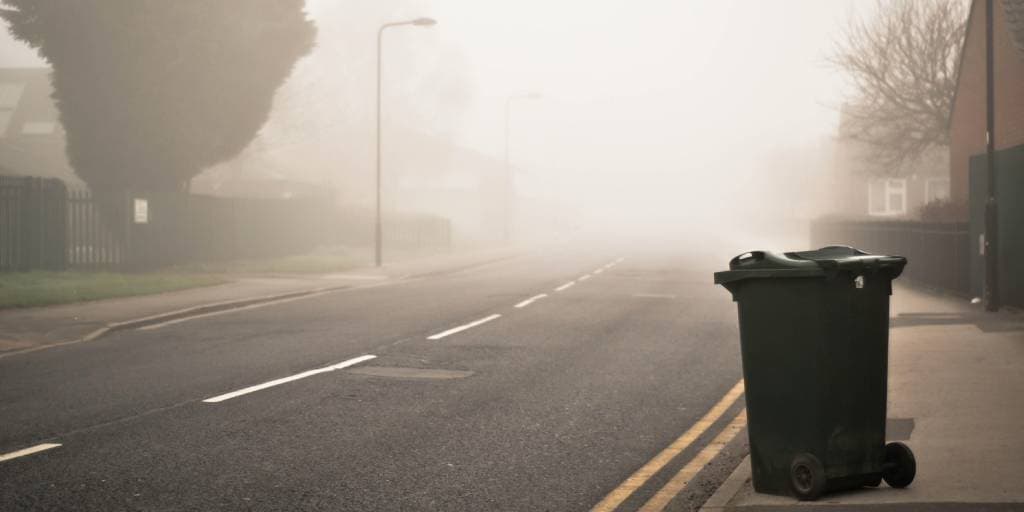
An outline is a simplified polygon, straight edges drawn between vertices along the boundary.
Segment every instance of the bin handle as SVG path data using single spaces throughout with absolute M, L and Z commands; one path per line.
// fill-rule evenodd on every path
M 730 262 L 730 269 L 735 269 L 735 268 L 747 265 L 751 263 L 760 261 L 764 259 L 765 255 L 765 251 L 751 251 L 739 255 L 733 258 Z

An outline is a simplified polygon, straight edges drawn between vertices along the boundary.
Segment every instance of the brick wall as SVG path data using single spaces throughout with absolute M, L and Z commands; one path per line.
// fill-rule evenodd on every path
M 972 4 L 967 36 L 962 59 L 956 101 L 953 108 L 950 127 L 951 142 L 950 155 L 951 196 L 954 201 L 965 204 L 968 200 L 968 173 L 970 156 L 986 152 L 986 108 L 985 37 L 985 0 L 974 0 Z M 995 0 L 994 17 L 995 76 L 996 80 L 995 93 L 996 110 L 995 115 L 996 150 L 1004 149 L 1024 144 L 1024 53 L 1015 47 L 1007 26 L 1003 0 Z

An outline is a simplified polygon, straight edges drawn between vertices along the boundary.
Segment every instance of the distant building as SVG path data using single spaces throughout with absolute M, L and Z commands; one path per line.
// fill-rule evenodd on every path
M 969 174 L 971 157 L 984 154 L 986 150 L 986 54 L 985 0 L 973 0 L 971 7 L 958 75 L 956 91 L 950 122 L 950 171 L 952 200 L 965 205 L 969 197 Z M 995 112 L 995 148 L 999 152 L 1024 154 L 1024 0 L 996 0 L 993 19 Z
M 308 183 L 287 178 L 284 172 L 264 166 L 254 165 L 250 162 L 234 160 L 207 169 L 202 173 L 191 180 L 189 191 L 196 194 L 224 197 L 278 199 L 287 199 L 301 197 L 323 196 L 331 192 L 322 184 Z
M 915 161 L 897 169 L 881 168 L 870 160 L 870 148 L 863 143 L 852 139 L 848 134 L 850 119 L 844 108 L 840 114 L 839 131 L 835 149 L 835 177 L 832 188 L 837 195 L 831 209 L 846 216 L 857 217 L 880 217 L 898 218 L 915 217 L 924 204 L 950 198 L 950 182 L 946 148 L 938 148 L 928 151 Z
M 79 183 L 68 162 L 65 151 L 65 134 L 60 122 L 59 112 L 51 97 L 53 92 L 50 82 L 50 68 L 20 68 L 16 69 L 0 69 L 0 175 L 20 175 L 59 178 L 70 183 Z

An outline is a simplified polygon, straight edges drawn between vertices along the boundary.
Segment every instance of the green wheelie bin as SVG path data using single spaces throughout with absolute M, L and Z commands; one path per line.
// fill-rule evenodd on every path
M 872 255 L 846 246 L 831 246 L 812 251 L 776 253 L 752 251 L 731 259 L 729 270 L 715 273 L 714 280 L 731 292 L 738 311 L 753 486 L 757 492 L 792 496 L 811 501 L 826 492 L 878 485 L 884 479 L 891 487 L 905 487 L 912 482 L 917 468 L 911 450 L 902 443 L 885 443 L 890 283 L 901 274 L 907 260 L 899 256 Z

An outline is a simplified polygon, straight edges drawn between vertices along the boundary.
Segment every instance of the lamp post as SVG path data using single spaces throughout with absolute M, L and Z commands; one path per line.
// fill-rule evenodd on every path
M 986 162 L 987 186 L 985 206 L 984 248 L 985 260 L 985 278 L 984 287 L 985 309 L 992 312 L 1000 310 L 999 271 L 999 236 L 997 192 L 997 182 L 998 178 L 996 166 L 994 117 L 995 113 L 993 22 L 993 0 L 986 0 L 986 7 Z
M 376 189 L 375 212 L 375 265 L 379 268 L 382 264 L 382 229 L 381 206 L 381 137 L 382 133 L 381 128 L 382 64 L 382 42 L 385 29 L 393 27 L 409 25 L 429 27 L 437 23 L 435 19 L 423 17 L 411 20 L 386 23 L 380 26 L 377 36 L 377 80 L 376 103 Z
M 512 173 L 510 155 L 510 129 L 511 105 L 514 100 L 537 100 L 541 98 L 541 94 L 532 91 L 531 93 L 508 96 L 505 102 L 505 128 L 504 132 L 505 140 L 505 170 L 504 205 L 505 209 L 504 230 L 504 241 L 508 243 L 511 239 L 512 205 Z

